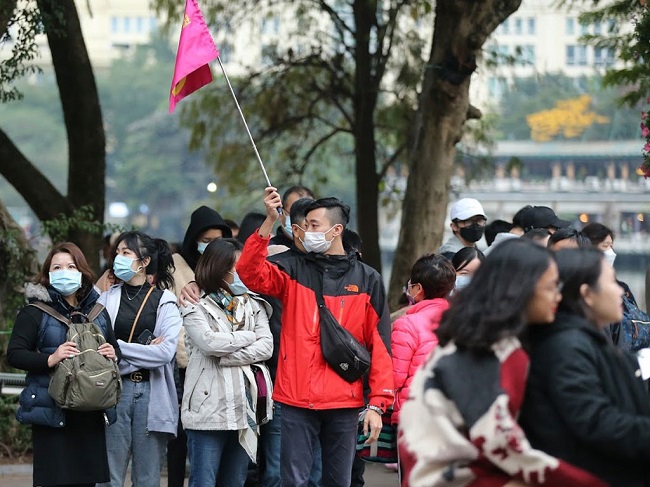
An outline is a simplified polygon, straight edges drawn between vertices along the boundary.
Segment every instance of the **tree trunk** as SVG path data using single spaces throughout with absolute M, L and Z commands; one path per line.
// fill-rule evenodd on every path
M 448 199 L 449 183 L 453 170 L 456 145 L 462 137 L 462 130 L 468 114 L 470 77 L 476 68 L 476 61 L 486 40 L 499 24 L 519 8 L 522 0 L 437 0 L 431 53 L 425 72 L 416 121 L 414 145 L 410 157 L 410 170 L 402 209 L 401 228 L 390 280 L 389 304 L 395 309 L 404 283 L 408 280 L 413 263 L 423 254 L 436 251 L 442 241 Z
M 381 255 L 379 245 L 378 211 L 379 181 L 376 164 L 374 113 L 377 101 L 378 84 L 373 72 L 372 55 L 370 51 L 370 40 L 376 8 L 376 2 L 356 0 L 353 6 L 355 22 L 355 73 L 354 118 L 355 160 L 357 216 L 357 228 L 363 241 L 362 250 L 364 262 L 381 272 Z
M 39 0 L 38 4 L 43 16 L 60 95 L 67 133 L 69 154 L 68 181 L 68 200 L 73 207 L 91 206 L 94 211 L 94 219 L 103 224 L 105 203 L 105 136 L 98 93 L 92 68 L 85 44 L 77 11 L 73 0 Z M 79 230 L 74 230 L 68 237 L 79 245 L 92 268 L 99 270 L 99 252 L 103 235 Z M 56 21 L 59 15 L 63 18 L 63 22 Z

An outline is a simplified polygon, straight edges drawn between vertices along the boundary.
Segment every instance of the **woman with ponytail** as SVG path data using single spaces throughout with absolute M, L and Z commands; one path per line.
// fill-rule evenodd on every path
M 173 287 L 173 261 L 169 245 L 164 240 L 152 238 L 138 230 L 119 235 L 110 272 L 116 283 L 100 296 L 100 302 L 106 306 L 123 356 L 119 366 L 123 384 L 122 396 L 117 408 L 118 421 L 107 429 L 107 444 L 111 481 L 104 486 L 123 487 L 130 456 L 132 456 L 131 479 L 133 485 L 138 487 L 159 486 L 161 468 L 168 440 L 176 434 L 178 419 L 178 402 L 174 381 L 172 363 L 182 322 L 176 303 L 176 296 L 168 289 Z

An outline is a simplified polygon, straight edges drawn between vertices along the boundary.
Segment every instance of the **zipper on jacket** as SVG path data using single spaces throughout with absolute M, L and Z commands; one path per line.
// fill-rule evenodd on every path
M 189 398 L 188 405 L 188 410 L 191 411 L 192 399 L 197 386 L 200 379 L 205 369 L 206 368 L 202 368 L 201 371 L 198 376 L 191 393 Z
M 339 324 L 343 323 L 342 322 L 343 313 L 344 309 L 344 298 L 341 299 L 339 315 L 338 320 Z

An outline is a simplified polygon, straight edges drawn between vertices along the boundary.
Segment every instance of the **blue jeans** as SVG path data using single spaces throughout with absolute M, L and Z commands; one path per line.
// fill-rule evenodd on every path
M 132 458 L 131 479 L 133 487 L 160 487 L 160 473 L 168 439 L 168 435 L 161 433 L 147 431 L 148 412 L 150 393 L 150 384 L 147 380 L 137 383 L 124 379 L 122 385 L 122 395 L 117 407 L 117 421 L 106 429 L 106 436 L 109 466 L 111 477 L 110 483 L 96 485 L 103 487 L 123 487 L 130 458 Z
M 281 451 L 281 426 L 282 404 L 275 402 L 274 407 L 273 419 L 266 424 L 261 426 L 260 443 L 261 451 L 264 457 L 264 463 L 265 467 L 262 482 L 262 487 L 281 487 L 280 461 Z M 317 442 L 314 449 L 313 462 L 309 480 L 309 487 L 321 487 L 322 465 L 320 443 Z
M 308 486 L 316 445 L 320 443 L 322 462 L 322 487 L 350 487 L 352 466 L 356 451 L 356 443 L 359 408 L 316 410 L 294 407 L 283 403 L 281 421 L 281 473 L 282 485 L 286 487 L 304 487 Z
M 239 443 L 239 431 L 215 431 L 193 430 L 186 430 L 188 441 L 188 456 L 190 463 L 189 487 L 211 487 L 217 485 L 221 487 L 243 487 L 245 483 L 250 459 L 243 447 Z

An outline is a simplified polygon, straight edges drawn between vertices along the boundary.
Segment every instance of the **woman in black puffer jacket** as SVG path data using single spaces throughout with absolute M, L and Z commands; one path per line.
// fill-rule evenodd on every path
M 613 486 L 632 487 L 650 486 L 650 403 L 635 356 L 617 348 L 606 339 L 603 330 L 608 324 L 621 320 L 623 289 L 617 284 L 613 268 L 598 249 L 574 249 L 559 251 L 556 256 L 563 288 L 562 299 L 554 325 L 529 329 L 528 342 L 531 366 L 520 422 L 533 446 L 595 474 Z

